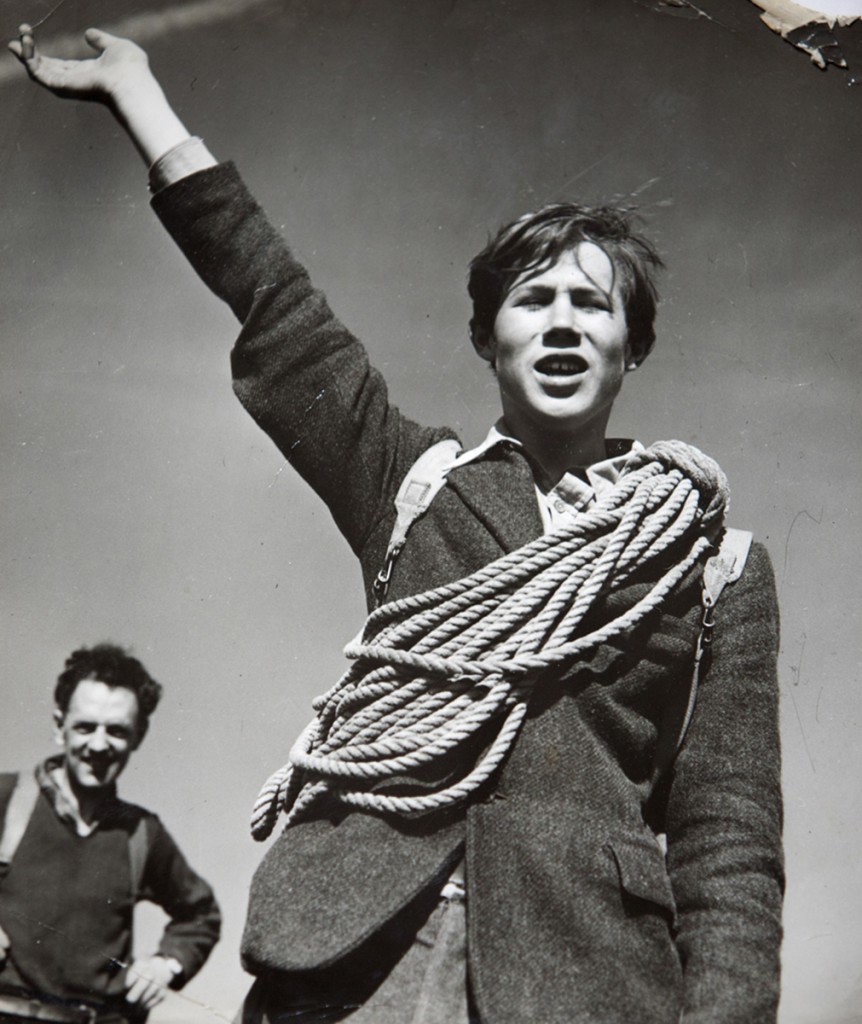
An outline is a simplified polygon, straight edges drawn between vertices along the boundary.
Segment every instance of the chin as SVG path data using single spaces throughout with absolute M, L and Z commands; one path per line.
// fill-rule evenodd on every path
M 573 413 L 569 410 L 544 410 L 534 418 L 534 422 L 545 431 L 561 434 L 572 434 L 583 430 L 591 422 L 590 418 L 578 413 Z
M 88 772 L 76 775 L 76 781 L 81 788 L 88 789 L 96 789 L 103 788 L 112 784 L 116 779 L 118 773 L 112 771 L 108 771 L 102 776 L 96 774 L 92 772 Z

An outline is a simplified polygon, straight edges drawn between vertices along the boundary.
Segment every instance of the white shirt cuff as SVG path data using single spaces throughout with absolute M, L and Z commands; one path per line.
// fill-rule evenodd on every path
M 151 193 L 155 194 L 170 185 L 196 172 L 215 166 L 217 162 L 201 139 L 197 137 L 191 137 L 174 146 L 157 159 L 149 169 L 149 188 Z

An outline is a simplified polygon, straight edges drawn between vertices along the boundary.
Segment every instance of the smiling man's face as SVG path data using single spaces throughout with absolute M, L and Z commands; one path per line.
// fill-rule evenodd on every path
M 584 241 L 549 267 L 518 280 L 506 296 L 496 316 L 492 335 L 475 343 L 480 355 L 495 365 L 507 428 L 523 440 L 538 433 L 603 438 L 611 408 L 622 384 L 629 352 L 625 311 L 613 262 L 599 246 Z
M 78 792 L 104 789 L 115 783 L 141 739 L 138 699 L 135 693 L 124 687 L 112 687 L 98 680 L 85 679 L 76 684 L 66 712 L 55 710 L 55 739 L 63 748 L 67 775 L 72 788 Z

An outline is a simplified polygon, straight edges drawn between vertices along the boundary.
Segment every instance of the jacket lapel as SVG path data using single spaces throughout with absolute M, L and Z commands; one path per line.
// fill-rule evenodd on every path
M 482 459 L 457 468 L 449 474 L 448 484 L 475 516 L 488 530 L 505 553 L 516 550 L 542 534 L 543 526 L 535 494 L 535 484 L 530 466 L 525 456 L 516 449 L 500 446 Z

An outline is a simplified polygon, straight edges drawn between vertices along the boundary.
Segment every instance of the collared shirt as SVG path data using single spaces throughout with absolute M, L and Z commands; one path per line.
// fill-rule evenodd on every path
M 77 806 L 70 797 L 62 782 L 63 755 L 54 755 L 38 765 L 35 772 L 37 781 L 41 790 L 45 795 L 58 818 L 71 826 L 79 836 L 86 837 L 96 829 L 102 819 L 108 816 L 113 805 L 117 802 L 116 787 L 112 785 L 106 788 L 104 799 L 93 821 L 89 823 L 83 819 Z
M 615 486 L 631 458 L 645 449 L 639 441 L 613 438 L 606 441 L 607 458 L 585 467 L 573 467 L 553 486 L 546 488 L 536 479 L 535 490 L 545 534 L 562 528 L 575 516 L 589 508 Z M 460 455 L 455 466 L 464 465 L 482 458 L 499 444 L 507 444 L 522 448 L 522 443 L 507 431 L 504 422 L 501 418 L 493 425 L 480 445 Z

